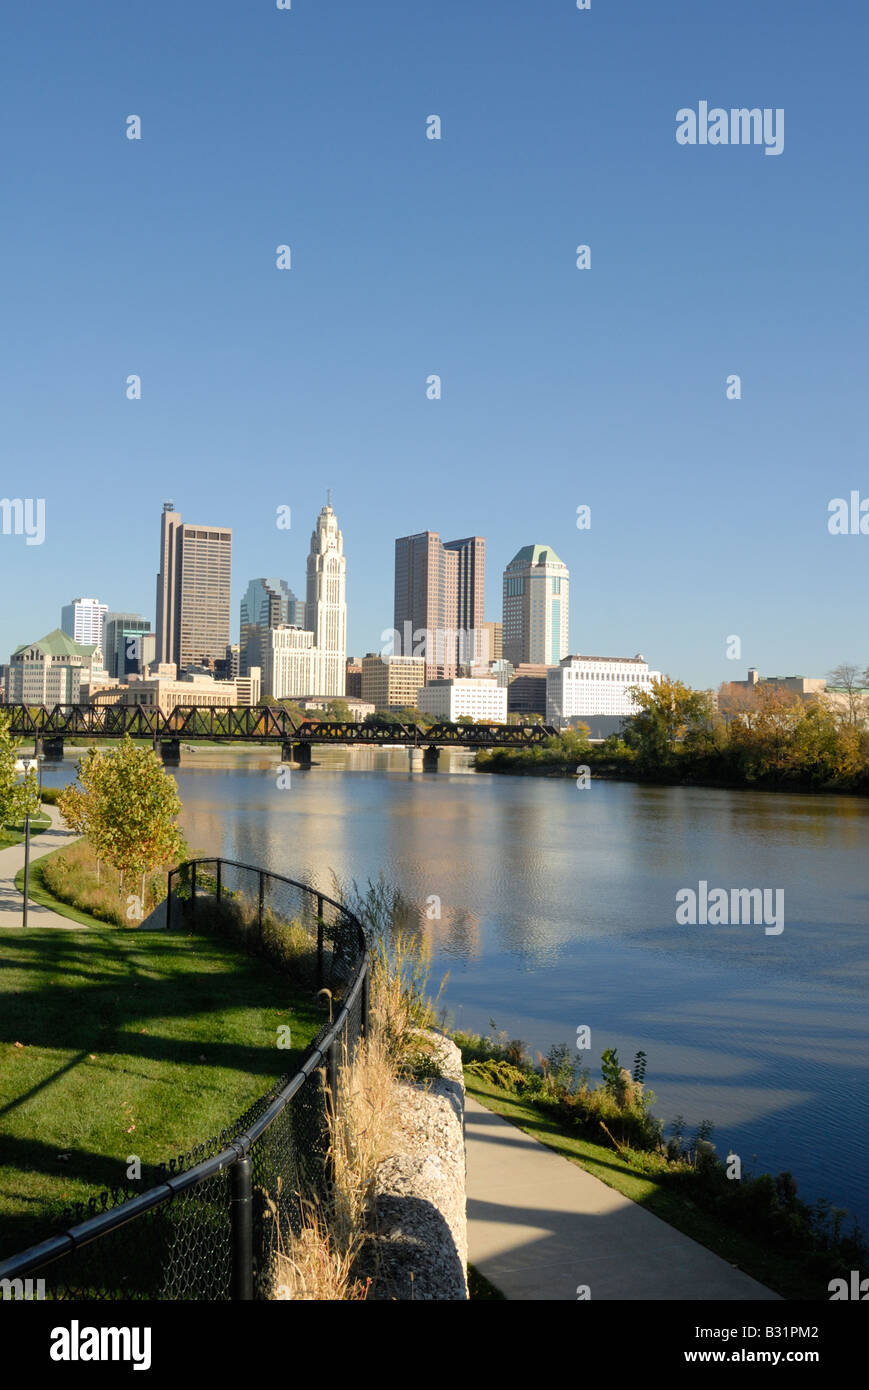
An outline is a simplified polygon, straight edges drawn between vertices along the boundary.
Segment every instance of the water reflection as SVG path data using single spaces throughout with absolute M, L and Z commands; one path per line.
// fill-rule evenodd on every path
M 535 1050 L 575 1038 L 578 1024 L 591 1026 L 595 1069 L 603 1047 L 617 1046 L 624 1061 L 643 1047 L 660 1116 L 714 1121 L 719 1151 L 732 1145 L 748 1164 L 793 1171 L 807 1197 L 823 1195 L 853 1208 L 869 1226 L 864 1138 L 869 1120 L 868 922 L 869 803 L 854 797 L 816 797 L 598 782 L 581 792 L 572 780 L 476 776 L 463 753 L 442 754 L 439 774 L 408 773 L 406 752 L 328 749 L 310 772 L 293 772 L 288 790 L 276 787 L 277 756 L 216 753 L 187 756 L 177 776 L 184 804 L 183 827 L 192 846 L 302 878 L 324 889 L 384 875 L 415 902 L 417 926 L 430 936 L 435 981 L 450 971 L 444 998 L 458 1024 L 486 1032 L 490 1019 Z M 782 888 L 785 896 L 785 932 L 766 937 L 762 926 L 680 927 L 675 923 L 675 893 L 704 879 L 712 886 Z M 429 896 L 440 897 L 441 918 L 425 917 Z M 68 768 L 45 779 L 66 782 Z

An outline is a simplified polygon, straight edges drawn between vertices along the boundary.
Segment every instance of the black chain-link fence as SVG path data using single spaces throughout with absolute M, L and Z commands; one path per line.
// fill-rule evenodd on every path
M 323 1196 L 329 1181 L 329 1110 L 343 1056 L 351 1056 L 368 1023 L 368 960 L 364 932 L 357 918 L 334 900 L 292 880 L 232 861 L 213 859 L 187 862 L 168 875 L 167 929 L 227 935 L 243 949 L 262 956 L 304 988 L 330 990 L 334 1015 L 312 1042 L 297 1072 L 283 1077 L 228 1128 L 164 1165 L 160 1182 L 144 1192 L 110 1191 L 67 1213 L 64 1231 L 0 1264 L 0 1299 L 25 1296 L 28 1279 L 41 1297 L 61 1299 L 185 1299 L 222 1300 L 272 1297 L 277 1279 L 278 1254 L 301 1227 L 302 1204 Z

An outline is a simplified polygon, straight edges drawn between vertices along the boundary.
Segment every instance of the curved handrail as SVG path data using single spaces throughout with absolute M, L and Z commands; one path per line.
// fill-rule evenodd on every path
M 174 875 L 202 864 L 218 864 L 241 869 L 287 884 L 337 909 L 358 932 L 359 955 L 353 977 L 341 1008 L 325 1034 L 310 1044 L 297 1070 L 276 1094 L 262 1115 L 218 1153 L 126 1199 L 114 1207 L 91 1216 L 67 1229 L 0 1262 L 0 1279 L 11 1279 L 34 1273 L 115 1230 L 238 1162 L 266 1132 L 310 1077 L 338 1044 L 359 995 L 365 986 L 369 967 L 369 953 L 364 930 L 358 918 L 342 903 L 307 884 L 248 864 L 212 856 L 184 862 L 169 872 L 169 895 Z

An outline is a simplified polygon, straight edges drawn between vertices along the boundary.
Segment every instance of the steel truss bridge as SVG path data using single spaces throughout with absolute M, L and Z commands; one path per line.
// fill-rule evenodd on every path
M 169 761 L 178 758 L 181 742 L 239 742 L 280 744 L 285 759 L 308 763 L 313 745 L 343 744 L 378 747 L 397 745 L 425 749 L 428 762 L 435 762 L 440 748 L 527 748 L 539 745 L 557 732 L 545 724 L 520 725 L 436 723 L 425 730 L 416 724 L 297 721 L 282 707 L 246 706 L 215 708 L 178 705 L 167 715 L 158 709 L 139 705 L 56 705 L 52 708 L 19 704 L 2 707 L 11 715 L 10 733 L 20 739 L 33 738 L 38 752 L 41 746 L 47 757 L 62 757 L 64 740 L 82 738 L 109 739 L 128 737 L 151 740 Z

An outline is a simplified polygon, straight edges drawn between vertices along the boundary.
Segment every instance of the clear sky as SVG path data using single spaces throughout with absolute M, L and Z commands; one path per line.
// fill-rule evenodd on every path
M 701 686 L 760 672 L 822 675 L 842 659 L 869 664 L 866 591 L 869 537 L 828 534 L 829 499 L 869 490 L 867 459 L 867 8 L 863 0 L 595 1 L 587 12 L 567 0 L 300 0 L 285 12 L 269 0 L 87 0 L 87 4 L 7 6 L 0 49 L 2 188 L 2 495 L 46 498 L 45 543 L 0 534 L 0 657 L 59 624 L 61 605 L 79 593 L 153 617 L 160 509 L 171 498 L 187 521 L 234 526 L 233 637 L 241 593 L 253 575 L 283 575 L 301 596 L 312 523 L 330 485 L 348 556 L 349 651 L 372 650 L 392 621 L 394 537 L 430 527 L 447 540 L 479 532 L 487 538 L 487 618 L 500 618 L 501 570 L 523 544 L 550 544 L 571 569 L 571 648 L 600 655 L 644 653 L 652 665 Z M 784 152 L 771 158 L 761 146 L 679 146 L 675 112 L 699 105 L 784 109 Z M 742 376 L 742 400 L 725 398 L 728 374 Z M 126 378 L 141 375 L 142 400 L 126 400 Z M 275 268 L 278 245 L 291 245 L 292 270 Z M 426 378 L 441 375 L 442 400 L 426 399 Z M 591 269 L 576 269 L 576 245 L 591 246 Z M 142 140 L 126 139 L 126 117 L 141 117 Z M 426 139 L 427 116 L 441 117 L 442 140 Z M 576 529 L 576 508 L 591 506 L 591 530 Z M 727 636 L 741 637 L 741 660 L 726 659 Z M 280 505 L 292 507 L 292 530 L 275 527 Z

